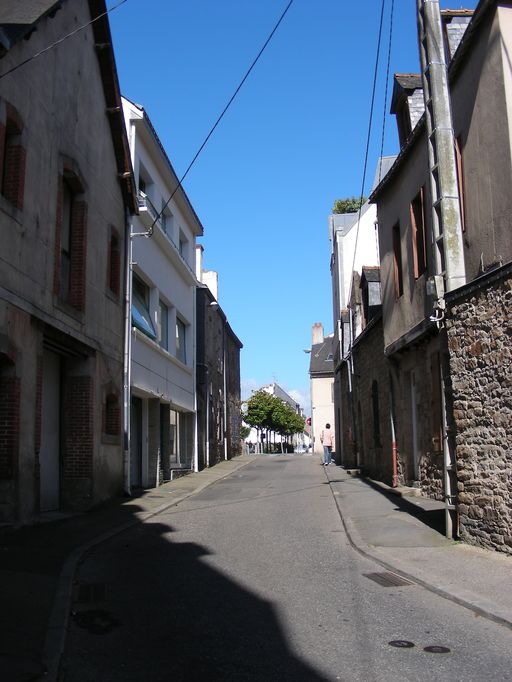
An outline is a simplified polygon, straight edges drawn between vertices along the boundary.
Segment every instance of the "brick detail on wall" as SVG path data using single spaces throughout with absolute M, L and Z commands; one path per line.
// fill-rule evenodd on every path
M 119 297 L 120 291 L 121 260 L 119 234 L 114 228 L 111 228 L 109 246 L 108 268 L 107 277 L 108 286 L 110 291 L 114 296 Z
M 65 383 L 64 420 L 65 425 L 64 432 L 63 478 L 67 479 L 78 478 L 92 478 L 93 446 L 93 381 L 91 377 L 85 376 L 68 376 Z
M 11 479 L 15 476 L 16 465 L 18 457 L 19 447 L 20 411 L 20 379 L 16 377 L 0 377 L 0 479 Z
M 24 191 L 24 184 L 26 157 L 26 152 L 21 144 L 10 144 L 4 154 L 4 167 L 8 169 L 4 176 L 2 186 L 2 192 L 6 199 L 19 209 L 23 209 Z
M 69 303 L 81 311 L 85 311 L 86 289 L 86 266 L 87 244 L 87 203 L 76 199 L 73 203 L 71 222 L 72 220 L 71 262 L 71 275 L 70 282 Z
M 59 178 L 57 193 L 56 210 L 55 239 L 54 248 L 54 266 L 53 289 L 54 296 L 59 296 L 60 286 L 60 260 L 61 240 L 62 218 L 63 185 L 63 178 L 61 175 Z

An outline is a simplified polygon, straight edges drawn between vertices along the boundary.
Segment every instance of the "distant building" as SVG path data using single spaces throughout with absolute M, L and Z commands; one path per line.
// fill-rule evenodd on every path
M 310 351 L 310 364 L 309 368 L 311 403 L 311 435 L 313 452 L 319 454 L 323 453 L 323 448 L 320 438 L 320 433 L 328 422 L 336 436 L 334 413 L 334 374 L 333 351 L 333 334 L 325 337 L 322 323 L 315 323 L 312 328 L 312 345 Z
M 123 108 L 137 187 L 139 214 L 133 221 L 133 271 L 132 278 L 130 468 L 130 488 L 154 487 L 171 478 L 176 471 L 189 470 L 197 468 L 195 362 L 195 301 L 197 281 L 195 275 L 195 238 L 203 233 L 203 227 L 182 186 L 175 192 L 178 180 L 173 167 L 144 108 L 123 98 Z
M 219 462 L 241 454 L 241 441 L 240 352 L 243 346 L 229 324 L 225 314 L 218 302 L 218 278 L 216 272 L 203 270 L 203 246 L 196 245 L 196 274 L 200 283 L 197 288 L 196 320 L 197 338 L 196 350 L 197 362 L 198 465 L 199 469 L 212 466 Z

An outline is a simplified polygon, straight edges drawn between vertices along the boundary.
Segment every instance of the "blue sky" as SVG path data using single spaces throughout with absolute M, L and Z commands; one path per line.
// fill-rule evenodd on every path
M 241 356 L 243 393 L 275 380 L 307 408 L 309 401 L 308 356 L 302 351 L 311 345 L 311 325 L 321 321 L 327 334 L 333 330 L 329 267 L 330 247 L 327 235 L 327 219 L 336 198 L 360 195 L 381 7 L 379 0 L 295 0 L 279 29 L 183 184 L 204 226 L 205 268 L 219 272 L 219 302 L 244 346 Z M 263 44 L 288 1 L 284 0 L 130 0 L 109 15 L 122 93 L 145 107 L 179 175 L 183 173 Z M 387 113 L 392 90 L 392 73 L 419 71 L 414 0 L 395 0 Z M 381 145 L 391 0 L 387 0 L 366 185 L 366 192 L 372 181 Z M 387 114 L 384 154 L 397 153 L 395 119 Z M 459 6 L 442 1 L 441 7 Z M 465 2 L 464 7 L 474 7 L 476 2 Z

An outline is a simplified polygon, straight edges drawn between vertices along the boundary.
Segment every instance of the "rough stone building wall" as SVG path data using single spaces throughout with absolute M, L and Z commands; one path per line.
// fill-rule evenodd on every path
M 355 439 L 353 433 L 353 422 L 352 415 L 351 396 L 349 388 L 349 367 L 347 362 L 343 362 L 339 370 L 340 380 L 340 405 L 341 417 L 340 422 L 342 426 L 340 437 L 342 449 L 341 458 L 341 463 L 344 468 L 356 468 L 357 464 L 357 457 Z
M 512 265 L 509 264 L 476 283 L 474 282 L 448 297 L 447 328 L 453 396 L 453 413 L 456 431 L 456 444 L 460 535 L 463 540 L 512 555 L 512 282 Z
M 382 319 L 380 318 L 363 332 L 354 346 L 354 361 L 356 380 L 357 404 L 357 429 L 360 466 L 364 474 L 387 483 L 392 484 L 392 450 L 390 420 L 390 395 L 388 363 L 383 354 L 383 336 Z

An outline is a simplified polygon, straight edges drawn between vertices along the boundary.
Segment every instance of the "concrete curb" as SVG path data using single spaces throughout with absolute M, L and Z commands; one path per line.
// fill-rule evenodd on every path
M 217 476 L 214 467 L 203 472 L 189 475 L 205 478 L 204 482 L 200 483 L 191 490 L 186 490 L 152 510 L 136 513 L 133 520 L 115 527 L 91 540 L 80 547 L 75 548 L 66 560 L 59 576 L 54 601 L 47 628 L 47 632 L 43 649 L 43 663 L 45 667 L 44 679 L 48 682 L 58 682 L 61 662 L 65 647 L 68 628 L 75 573 L 78 565 L 88 552 L 102 543 L 178 504 L 189 497 L 200 492 L 212 484 L 226 478 L 237 471 L 252 463 L 253 459 L 237 463 L 237 458 L 225 461 L 231 465 L 228 471 L 220 472 Z M 224 461 L 216 465 L 225 470 Z M 187 479 L 176 479 L 176 481 L 183 481 Z
M 364 542 L 349 515 L 344 509 L 339 495 L 334 495 L 333 486 L 329 486 L 350 544 L 359 554 L 377 563 L 386 569 L 418 585 L 443 598 L 451 601 L 469 610 L 478 615 L 512 630 L 512 620 L 508 617 L 497 614 L 484 605 L 480 605 L 465 595 L 449 592 L 435 585 L 414 573 L 409 572 L 409 568 L 404 568 L 400 561 L 391 562 L 379 556 Z M 324 472 L 327 480 L 329 481 L 328 474 Z

